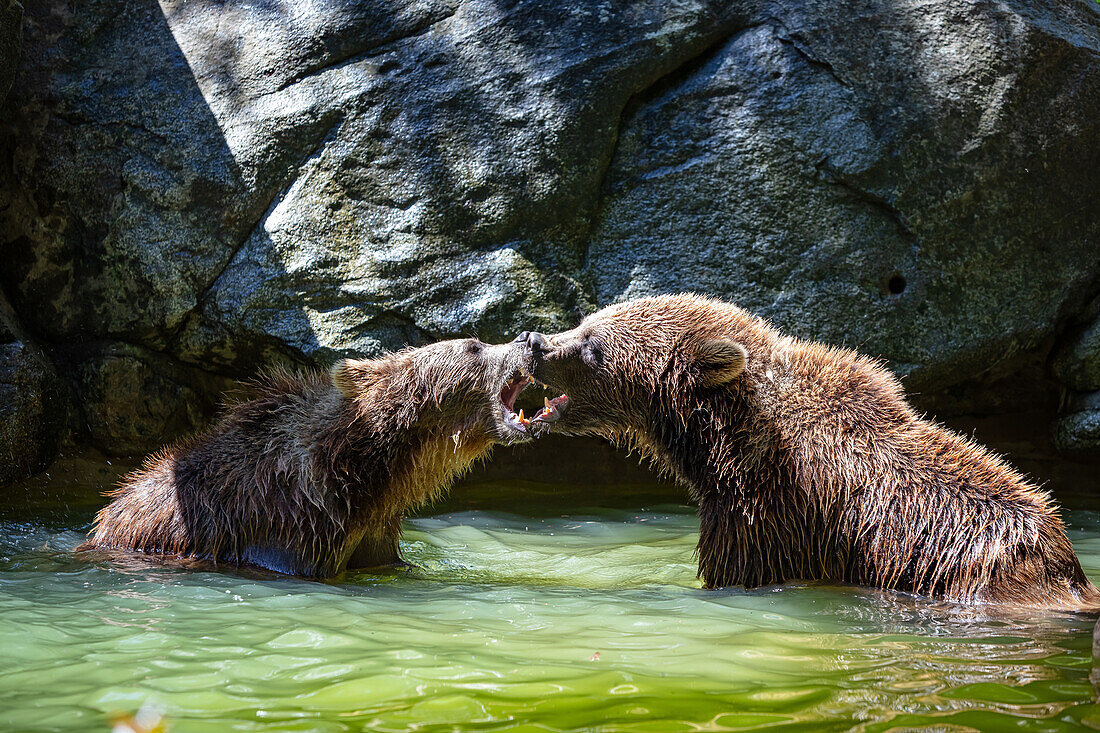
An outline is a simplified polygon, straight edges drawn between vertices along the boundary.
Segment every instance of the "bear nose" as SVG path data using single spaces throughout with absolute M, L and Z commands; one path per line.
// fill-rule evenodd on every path
M 525 340 L 528 348 L 533 354 L 550 351 L 550 347 L 544 336 L 540 333 L 536 332 L 527 332 Z

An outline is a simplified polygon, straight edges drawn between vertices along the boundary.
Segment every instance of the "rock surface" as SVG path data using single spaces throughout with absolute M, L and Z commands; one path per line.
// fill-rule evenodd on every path
M 83 348 L 68 361 L 74 364 L 72 378 L 82 399 L 83 424 L 80 438 L 107 455 L 139 455 L 175 437 L 192 433 L 203 426 L 219 406 L 214 396 L 233 387 L 233 382 L 175 362 L 162 354 L 126 344 L 106 343 Z
M 696 290 L 723 296 L 768 316 L 789 333 L 850 345 L 883 357 L 917 390 L 931 394 L 1048 351 L 1100 290 L 1100 219 L 1094 212 L 1100 178 L 1100 5 L 1075 0 L 764 2 L 491 2 L 487 0 L 322 0 L 309 4 L 94 0 L 76 6 L 51 0 L 27 8 L 21 65 L 0 122 L 0 283 L 28 331 L 46 344 L 79 398 L 87 439 L 140 453 L 205 420 L 220 376 L 245 376 L 272 361 L 313 364 L 461 334 L 501 340 L 524 328 L 558 329 L 611 300 L 654 292 Z M 98 343 L 95 359 L 73 344 Z
M 5 99 L 13 81 L 19 58 L 23 9 L 21 4 L 16 0 L 0 0 L 0 102 Z
M 1094 391 L 1089 393 L 1075 396 L 1057 422 L 1055 428 L 1055 444 L 1063 452 L 1071 455 L 1078 454 L 1094 455 L 1100 453 L 1100 391 Z
M 1100 134 L 1100 116 L 1079 114 L 1100 104 L 1100 13 L 1082 3 L 857 2 L 778 4 L 688 71 L 651 90 L 626 117 L 609 174 L 600 219 L 590 242 L 589 270 L 598 302 L 685 288 L 720 294 L 769 317 L 791 334 L 851 345 L 889 360 L 915 390 L 940 389 L 1040 345 L 1062 318 L 1092 296 L 1100 269 L 1100 221 L 1092 192 L 1100 178 L 1100 149 L 1084 141 Z
M 1093 318 L 1091 325 L 1087 325 L 1078 335 L 1069 339 L 1055 355 L 1053 363 L 1055 375 L 1068 392 L 1064 408 L 1055 426 L 1055 445 L 1064 453 L 1073 455 L 1100 456 L 1100 297 L 1087 310 L 1086 315 Z
M 55 457 L 66 426 L 67 406 L 63 386 L 43 352 L 25 339 L 5 299 L 0 294 L 0 486 L 46 468 Z
M 18 340 L 0 344 L 0 485 L 22 478 L 47 467 L 56 455 L 65 424 L 65 414 L 63 397 L 51 368 L 33 349 Z
M 1072 390 L 1083 391 L 1091 391 L 1100 390 L 1100 316 L 1092 324 L 1076 337 L 1069 341 L 1055 358 L 1054 364 L 1055 372 L 1060 381 Z
M 16 334 L 18 327 L 9 304 L 0 290 L 0 485 L 22 478 L 46 467 L 54 458 L 66 422 L 59 382 L 50 364 L 40 350 L 22 340 Z M 0 103 L 6 100 L 19 62 L 23 8 L 17 0 L 0 0 Z

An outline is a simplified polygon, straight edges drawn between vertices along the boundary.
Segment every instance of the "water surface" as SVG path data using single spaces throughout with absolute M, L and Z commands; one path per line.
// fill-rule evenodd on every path
M 15 730 L 107 730 L 109 714 L 151 704 L 164 709 L 173 731 L 280 730 L 509 730 L 704 731 L 736 730 L 1074 730 L 1100 726 L 1090 675 L 1092 622 L 1057 613 L 999 619 L 979 611 L 847 588 L 794 585 L 755 592 L 700 590 L 692 555 L 698 529 L 693 513 L 673 496 L 641 493 L 606 501 L 583 489 L 556 501 L 522 488 L 496 485 L 407 522 L 403 553 L 418 567 L 402 573 L 348 575 L 329 583 L 73 559 L 69 551 L 81 540 L 99 500 L 87 491 L 18 497 L 4 508 L 0 529 L 0 727 Z M 1086 508 L 1068 512 L 1074 543 L 1091 577 L 1100 575 L 1100 512 Z

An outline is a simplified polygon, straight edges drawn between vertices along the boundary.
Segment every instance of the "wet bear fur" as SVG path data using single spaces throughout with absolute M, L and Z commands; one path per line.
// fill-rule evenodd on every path
M 469 338 L 401 351 L 373 360 L 344 360 L 327 373 L 273 374 L 254 383 L 250 399 L 231 404 L 212 429 L 154 454 L 112 493 L 113 501 L 98 513 L 93 533 L 77 550 L 114 549 L 264 568 L 307 577 L 329 577 L 347 568 L 399 563 L 398 543 L 401 517 L 411 508 L 435 498 L 497 442 L 510 442 L 514 437 L 501 423 L 499 397 L 502 382 L 514 373 L 513 346 L 487 346 Z
M 700 513 L 699 574 L 706 588 L 741 584 L 750 588 L 800 579 L 859 584 L 961 602 L 1072 610 L 1096 610 L 1100 594 L 1084 575 L 1052 499 L 988 449 L 918 415 L 907 402 L 898 379 L 880 363 L 852 351 L 784 336 L 763 320 L 731 304 L 690 294 L 646 298 L 613 305 L 586 318 L 576 329 L 554 335 L 524 334 L 530 368 L 537 379 L 569 394 L 570 410 L 552 429 L 561 433 L 599 435 L 637 448 L 689 489 Z

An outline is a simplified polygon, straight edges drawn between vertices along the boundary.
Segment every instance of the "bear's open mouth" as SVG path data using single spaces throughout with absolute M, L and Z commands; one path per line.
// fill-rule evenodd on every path
M 564 394 L 552 399 L 544 397 L 544 406 L 537 414 L 530 418 L 525 417 L 522 408 L 517 414 L 514 410 L 515 402 L 522 391 L 529 385 L 538 383 L 546 390 L 550 386 L 537 382 L 529 373 L 519 370 L 505 382 L 500 394 L 501 406 L 505 424 L 517 432 L 528 433 L 533 424 L 556 422 L 560 417 L 569 400 L 568 396 Z

